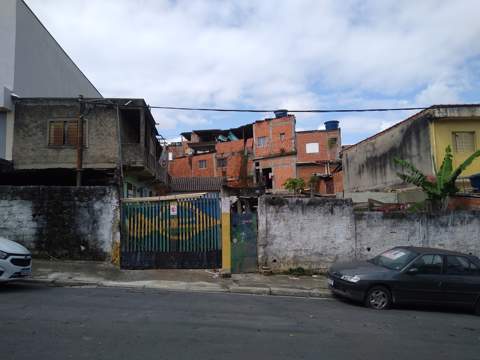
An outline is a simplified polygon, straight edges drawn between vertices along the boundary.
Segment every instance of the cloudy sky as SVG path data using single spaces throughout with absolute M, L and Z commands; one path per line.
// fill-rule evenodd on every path
M 434 104 L 480 102 L 480 2 L 476 0 L 369 1 L 305 0 L 241 0 L 237 1 L 193 0 L 176 1 L 170 0 L 25 0 L 56 39 L 105 97 L 143 97 L 150 105 L 208 107 L 316 109 L 427 106 Z M 356 142 L 408 116 L 409 112 L 384 113 L 297 115 L 297 129 L 320 129 L 325 120 L 340 120 L 344 144 Z M 200 112 L 169 111 L 154 111 L 161 133 L 168 138 L 173 138 L 183 131 L 206 128 L 227 128 L 271 116 L 271 114 L 220 114 Z

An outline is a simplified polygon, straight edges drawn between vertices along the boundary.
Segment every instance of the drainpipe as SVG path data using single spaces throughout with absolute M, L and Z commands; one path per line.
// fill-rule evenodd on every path
M 79 117 L 77 121 L 77 160 L 76 187 L 80 187 L 82 183 L 83 156 L 83 120 L 85 112 L 85 104 L 83 100 L 83 96 L 79 94 L 79 105 L 80 103 Z
M 123 162 L 122 147 L 121 130 L 121 126 L 119 109 L 119 105 L 117 104 L 116 108 L 117 126 L 117 130 L 118 152 L 118 157 L 119 189 L 119 196 L 121 200 L 123 198 L 124 186 L 123 181 L 124 177 L 123 172 Z

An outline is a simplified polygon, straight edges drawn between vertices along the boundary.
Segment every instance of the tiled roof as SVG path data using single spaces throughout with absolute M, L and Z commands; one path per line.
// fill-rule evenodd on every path
M 221 191 L 222 187 L 226 180 L 222 177 L 171 177 L 170 182 L 170 188 L 172 192 L 184 192 L 207 191 Z

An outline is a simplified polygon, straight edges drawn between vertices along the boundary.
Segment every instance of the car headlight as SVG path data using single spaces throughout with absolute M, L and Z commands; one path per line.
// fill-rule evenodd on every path
M 343 275 L 342 274 L 341 279 L 349 282 L 356 283 L 359 281 L 360 281 L 360 277 L 357 275 L 352 276 L 350 275 Z
M 0 250 L 0 259 L 6 259 L 8 257 L 8 253 L 4 252 Z

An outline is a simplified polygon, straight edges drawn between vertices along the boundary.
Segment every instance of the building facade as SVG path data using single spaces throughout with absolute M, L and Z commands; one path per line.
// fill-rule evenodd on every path
M 425 174 L 433 176 L 442 163 L 447 145 L 452 147 L 454 166 L 457 166 L 478 149 L 480 142 L 480 104 L 472 105 L 436 105 L 424 110 L 381 132 L 343 150 L 342 155 L 344 187 L 346 193 L 369 191 L 389 191 L 409 187 L 398 177 L 397 172 L 401 170 L 394 162 L 395 156 L 409 161 Z M 476 159 L 462 175 L 464 178 L 480 172 L 480 160 Z
M 220 177 L 224 179 L 227 187 L 239 189 L 252 188 L 260 188 L 270 192 L 285 192 L 284 183 L 291 178 L 302 178 L 309 187 L 312 176 L 318 179 L 312 190 L 324 194 L 332 194 L 342 191 L 343 182 L 341 178 L 341 163 L 339 159 L 341 144 L 340 130 L 337 126 L 328 130 L 295 132 L 296 117 L 285 112 L 277 112 L 275 118 L 268 118 L 238 128 L 226 130 L 198 130 L 182 134 L 182 141 L 168 145 L 169 173 L 172 178 L 180 178 L 191 177 L 196 178 L 207 177 L 211 178 Z
M 0 5 L 0 144 L 0 159 L 12 161 L 15 112 L 14 101 L 19 97 L 76 97 L 80 95 L 97 98 L 102 97 L 100 93 L 64 51 L 25 3 L 23 0 L 1 0 Z
M 1 176 L 0 183 L 7 185 L 55 185 L 72 186 L 77 184 L 77 176 L 81 173 L 81 185 L 118 185 L 123 188 L 124 196 L 150 196 L 163 193 L 167 180 L 167 163 L 162 164 L 161 158 L 163 149 L 159 141 L 154 119 L 143 99 L 102 99 L 101 102 L 84 100 L 82 117 L 83 133 L 77 131 L 82 107 L 77 98 L 22 98 L 16 102 L 13 154 L 13 171 Z M 79 141 L 83 137 L 83 146 L 79 146 Z

